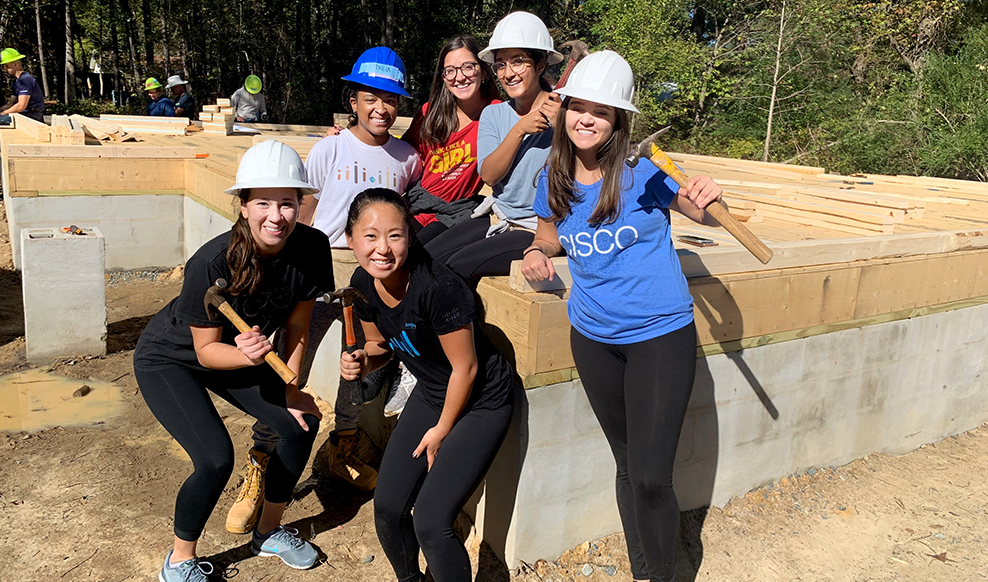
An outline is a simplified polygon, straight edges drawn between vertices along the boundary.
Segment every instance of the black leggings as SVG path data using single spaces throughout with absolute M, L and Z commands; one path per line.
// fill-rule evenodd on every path
M 672 485 L 673 467 L 681 430 L 692 388 L 696 364 L 696 330 L 692 322 L 685 327 L 653 339 L 626 345 L 604 344 L 587 338 L 571 328 L 571 345 L 575 363 L 587 395 L 614 455 L 617 467 L 616 490 L 618 507 L 626 537 L 634 579 L 667 582 L 675 580 L 675 549 L 678 535 L 679 507 Z
M 379 540 L 400 582 L 420 581 L 419 554 L 420 546 L 436 582 L 471 582 L 471 570 L 467 551 L 454 534 L 453 525 L 458 513 L 482 480 L 500 447 L 512 416 L 512 406 L 508 404 L 493 410 L 469 409 L 457 422 L 444 440 L 431 470 L 427 469 L 427 456 L 424 452 L 418 459 L 411 457 L 425 432 L 436 425 L 441 415 L 417 392 L 413 392 L 387 445 L 382 461 L 374 499 L 376 528 Z
M 490 225 L 490 216 L 483 216 L 459 224 L 443 232 L 431 240 L 425 247 L 433 259 L 443 264 L 462 277 L 470 281 L 475 281 L 484 276 L 509 275 L 511 261 L 522 259 L 522 251 L 533 243 L 534 234 L 528 231 L 516 230 L 506 232 L 487 238 L 486 233 Z
M 269 458 L 265 484 L 265 499 L 273 503 L 284 503 L 288 501 L 307 463 L 319 426 L 319 420 L 309 414 L 304 417 L 309 427 L 306 432 L 286 408 L 284 382 L 267 366 L 229 371 L 198 371 L 176 365 L 152 370 L 134 369 L 141 392 L 151 411 L 161 424 L 186 451 L 194 464 L 194 471 L 181 487 L 176 500 L 174 530 L 177 537 L 187 541 L 195 541 L 200 537 L 210 515 L 228 482 L 234 467 L 234 449 L 230 436 L 209 395 L 207 389 L 275 430 L 280 438 L 275 453 Z

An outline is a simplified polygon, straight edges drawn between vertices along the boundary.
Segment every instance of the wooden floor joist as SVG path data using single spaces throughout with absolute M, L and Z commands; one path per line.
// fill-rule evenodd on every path
M 19 113 L 12 114 L 14 121 L 15 129 L 29 136 L 39 142 L 51 142 L 51 134 L 50 127 L 46 124 L 27 117 Z

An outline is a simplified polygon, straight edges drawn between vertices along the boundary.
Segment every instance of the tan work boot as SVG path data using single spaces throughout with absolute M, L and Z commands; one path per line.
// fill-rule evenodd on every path
M 357 439 L 357 429 L 338 430 L 330 433 L 330 449 L 331 459 L 330 470 L 333 475 L 349 483 L 361 491 L 372 491 L 376 486 L 378 474 L 376 470 L 359 460 L 354 454 L 354 449 Z
M 269 455 L 251 448 L 247 454 L 247 465 L 242 486 L 237 499 L 229 511 L 226 522 L 227 531 L 238 534 L 244 534 L 252 532 L 263 504 L 265 473 L 269 459 Z

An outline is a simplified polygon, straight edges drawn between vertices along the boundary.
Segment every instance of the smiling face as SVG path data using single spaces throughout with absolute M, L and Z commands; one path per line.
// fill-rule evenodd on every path
M 295 225 L 299 206 L 299 190 L 292 188 L 261 188 L 251 190 L 247 200 L 241 202 L 241 214 L 247 221 L 253 238 L 262 257 L 275 256 L 283 247 Z
M 392 204 L 380 202 L 370 204 L 362 210 L 352 230 L 352 234 L 346 234 L 347 241 L 361 267 L 375 279 L 386 280 L 397 274 L 403 269 L 408 257 L 410 245 L 409 227 L 402 212 Z
M 446 88 L 454 98 L 460 101 L 469 101 L 476 98 L 480 98 L 480 89 L 484 73 L 479 60 L 468 48 L 461 48 L 448 52 L 443 63 L 444 68 L 455 67 L 455 75 L 451 78 L 443 77 Z M 473 65 L 473 74 L 468 76 L 464 73 L 463 68 L 466 63 L 468 69 Z
M 589 152 L 595 155 L 600 149 L 611 137 L 614 131 L 617 115 L 614 107 L 572 97 L 568 102 L 566 111 L 565 124 L 566 131 L 576 150 Z
M 350 130 L 362 141 L 371 145 L 380 145 L 388 140 L 388 131 L 395 121 L 397 116 L 398 96 L 393 93 L 367 87 L 362 87 L 350 101 L 351 108 L 357 116 L 359 122 Z
M 509 97 L 515 99 L 530 94 L 534 95 L 540 91 L 539 78 L 545 67 L 545 63 L 534 63 L 526 51 L 516 48 L 505 48 L 497 51 L 495 58 L 495 67 L 498 79 Z

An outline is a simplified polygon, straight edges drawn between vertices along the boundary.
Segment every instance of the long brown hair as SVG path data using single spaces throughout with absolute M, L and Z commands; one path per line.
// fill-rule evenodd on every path
M 445 143 L 457 129 L 459 124 L 456 107 L 456 100 L 446 87 L 443 73 L 445 58 L 450 52 L 463 48 L 468 49 L 478 64 L 480 80 L 480 95 L 488 103 L 500 97 L 495 78 L 489 64 L 479 59 L 480 46 L 474 37 L 467 35 L 461 35 L 452 38 L 444 45 L 439 54 L 430 92 L 429 107 L 419 131 L 419 141 L 429 146 L 435 146 Z
M 231 280 L 226 292 L 234 296 L 242 294 L 250 295 L 257 291 L 263 279 L 263 269 L 258 247 L 250 230 L 248 220 L 243 216 L 241 209 L 247 202 L 251 193 L 250 189 L 242 189 L 238 194 L 239 205 L 234 201 L 238 218 L 231 229 L 232 233 L 226 256 L 231 276 Z M 301 204 L 302 192 L 298 189 L 297 194 L 299 204 Z
M 603 177 L 598 202 L 588 221 L 591 224 L 613 223 L 619 217 L 621 210 L 621 192 L 627 187 L 623 181 L 625 162 L 630 142 L 630 130 L 627 111 L 615 107 L 616 116 L 612 135 L 598 151 L 596 157 Z M 575 150 L 566 130 L 566 115 L 571 99 L 566 97 L 558 113 L 550 154 L 547 161 L 548 187 L 548 204 L 553 213 L 552 221 L 558 222 L 569 214 L 573 205 L 580 201 L 574 190 Z

